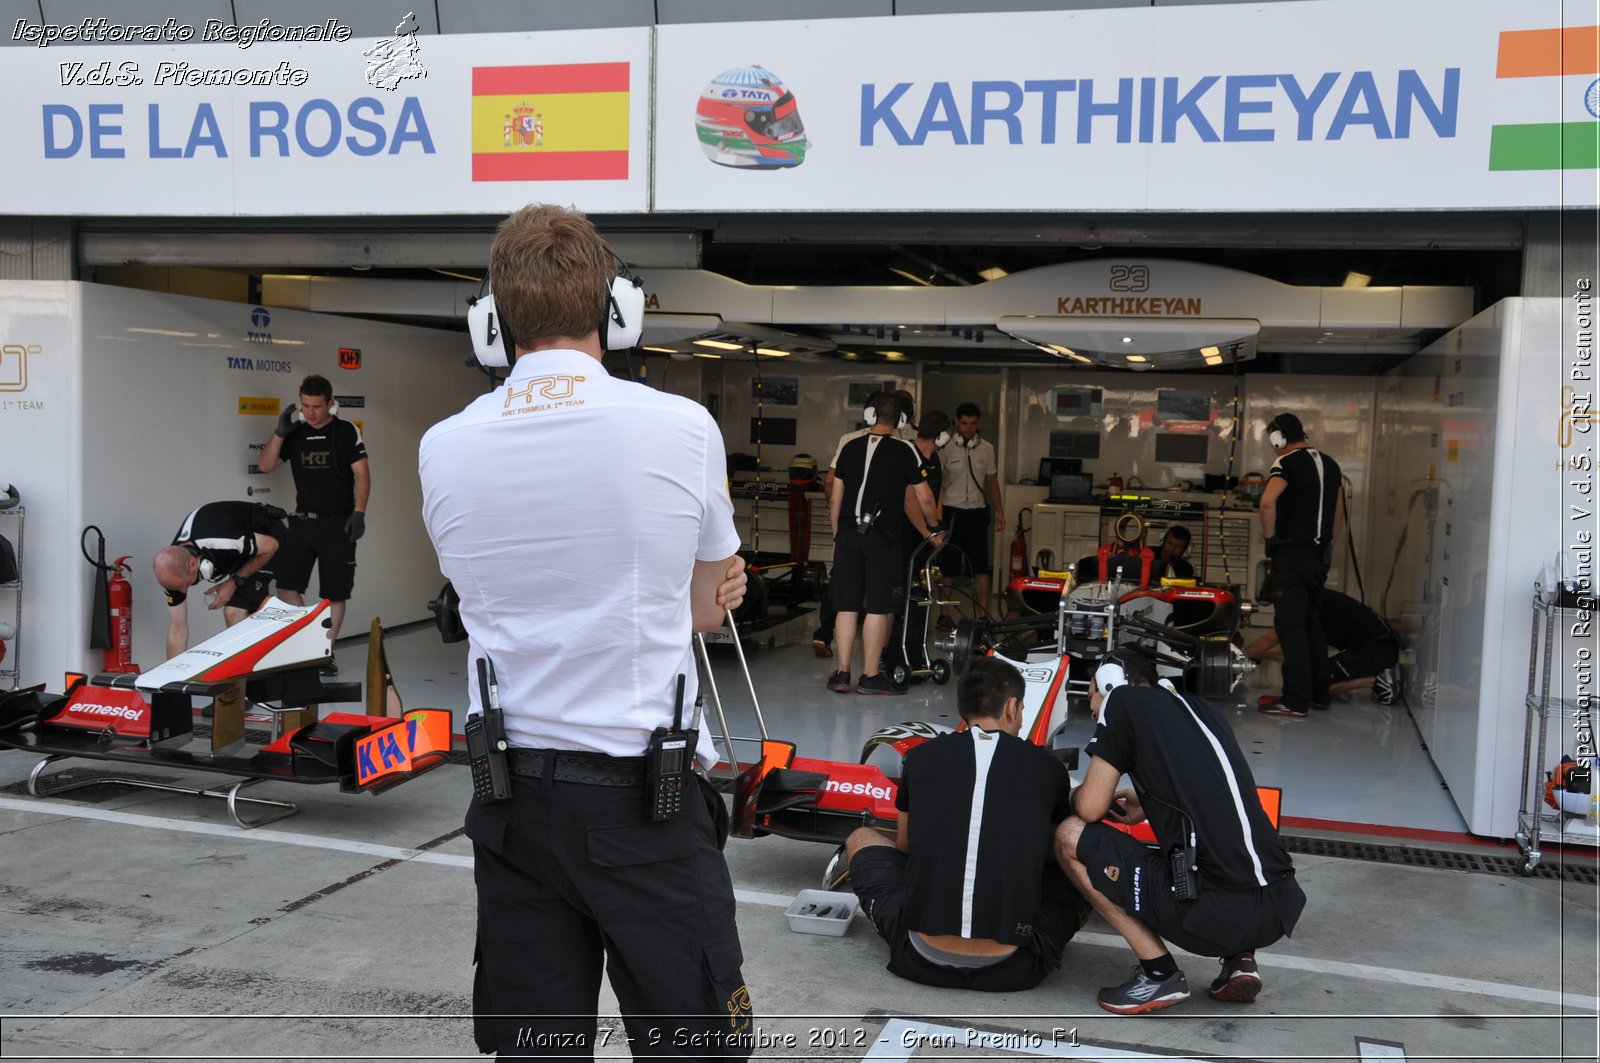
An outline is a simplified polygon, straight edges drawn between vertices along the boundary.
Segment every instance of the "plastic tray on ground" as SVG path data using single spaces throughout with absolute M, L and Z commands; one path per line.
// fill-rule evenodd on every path
M 832 936 L 843 936 L 850 926 L 859 902 L 853 893 L 806 889 L 799 892 L 784 913 L 793 932 Z

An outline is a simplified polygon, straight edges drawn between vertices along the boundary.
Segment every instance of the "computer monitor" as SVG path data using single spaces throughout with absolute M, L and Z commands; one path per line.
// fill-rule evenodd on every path
M 1047 501 L 1053 503 L 1087 502 L 1092 498 L 1093 488 L 1093 478 L 1090 474 L 1061 472 L 1050 477 L 1050 489 Z

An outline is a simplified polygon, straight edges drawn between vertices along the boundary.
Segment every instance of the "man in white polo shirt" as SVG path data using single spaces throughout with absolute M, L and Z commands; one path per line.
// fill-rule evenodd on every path
M 671 726 L 681 696 L 683 727 L 691 728 L 697 686 L 691 632 L 716 628 L 745 594 L 720 433 L 705 409 L 694 402 L 609 376 L 600 362 L 620 313 L 611 288 L 617 271 L 608 248 L 582 213 L 545 205 L 523 209 L 502 223 L 490 251 L 490 275 L 500 327 L 513 338 L 516 361 L 505 383 L 428 431 L 419 448 L 424 517 L 443 572 L 457 589 L 472 662 L 485 658 L 493 663 L 509 746 L 510 801 L 471 801 L 465 828 L 474 845 L 478 911 L 475 1036 L 481 1052 L 592 1055 L 602 968 L 608 972 L 634 1046 L 693 1056 L 747 1057 L 751 1019 L 729 875 L 720 850 L 728 825 L 724 802 L 697 773 L 689 779 L 681 816 L 657 820 L 647 805 L 645 755 L 654 730 Z M 716 758 L 703 727 L 694 747 L 703 766 Z M 471 682 L 469 715 L 483 711 L 478 684 Z

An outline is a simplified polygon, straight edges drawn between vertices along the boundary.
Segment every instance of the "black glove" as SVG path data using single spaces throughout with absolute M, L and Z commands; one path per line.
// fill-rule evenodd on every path
M 351 513 L 346 522 L 344 529 L 352 542 L 357 542 L 365 533 L 365 516 L 363 512 L 356 511 Z
M 296 425 L 297 406 L 292 403 L 283 408 L 273 433 L 280 438 L 286 438 L 292 431 Z

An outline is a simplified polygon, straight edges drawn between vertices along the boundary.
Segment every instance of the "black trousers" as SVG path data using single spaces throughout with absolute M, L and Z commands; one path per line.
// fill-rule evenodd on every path
M 1326 638 L 1321 619 L 1321 601 L 1327 569 L 1321 550 L 1315 547 L 1291 543 L 1277 546 L 1271 552 L 1274 583 L 1274 624 L 1283 654 L 1283 700 L 1291 708 L 1308 709 L 1313 705 L 1329 705 L 1331 674 Z
M 603 966 L 618 999 L 626 1030 L 619 1037 L 636 1058 L 748 1059 L 753 1031 L 750 999 L 742 975 L 732 885 L 719 842 L 726 832 L 726 811 L 720 796 L 696 776 L 685 815 L 662 823 L 647 820 L 643 787 L 607 787 L 514 776 L 512 802 L 482 805 L 475 798 L 466 815 L 466 832 L 474 844 L 478 915 L 474 988 L 475 1038 L 480 1051 L 502 1057 L 543 1056 L 591 1057 L 598 1046 L 596 1013 Z

